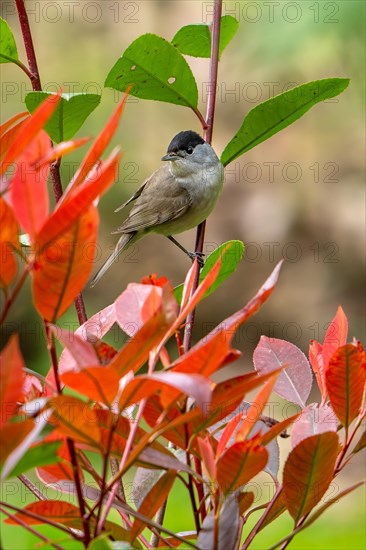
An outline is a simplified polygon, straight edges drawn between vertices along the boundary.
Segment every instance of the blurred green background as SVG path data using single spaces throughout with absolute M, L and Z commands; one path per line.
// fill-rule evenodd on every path
M 235 372 L 252 369 L 252 352 L 262 334 L 292 341 L 306 353 L 310 338 L 323 339 L 327 325 L 341 303 L 350 321 L 350 338 L 364 339 L 365 169 L 364 97 L 365 85 L 365 4 L 362 0 L 281 2 L 225 1 L 223 13 L 235 16 L 241 22 L 238 34 L 224 52 L 220 64 L 213 146 L 219 155 L 240 126 L 244 115 L 258 103 L 295 85 L 316 79 L 339 76 L 352 78 L 350 87 L 339 97 L 318 105 L 293 125 L 227 166 L 224 191 L 207 225 L 206 248 L 207 253 L 227 239 L 241 239 L 247 246 L 246 256 L 235 275 L 201 305 L 197 313 L 194 337 L 198 339 L 247 301 L 259 287 L 281 257 L 287 260 L 275 293 L 259 314 L 239 332 L 234 342 L 243 352 L 243 358 L 235 364 Z M 51 92 L 61 86 L 65 92 L 102 93 L 102 102 L 79 131 L 78 136 L 97 136 L 121 95 L 103 87 L 105 78 L 117 59 L 134 39 L 146 32 L 156 33 L 170 40 L 182 25 L 211 21 L 212 3 L 195 0 L 95 1 L 70 2 L 64 1 L 26 0 L 43 87 Z M 112 249 L 116 240 L 110 233 L 124 218 L 113 212 L 159 164 L 172 137 L 182 129 L 201 130 L 193 112 L 182 107 L 130 98 L 113 145 L 120 142 L 124 151 L 118 181 L 100 202 L 99 265 Z M 187 259 L 171 243 L 159 236 L 149 236 L 117 263 L 93 290 L 86 289 L 84 296 L 89 316 L 113 301 L 128 283 L 154 272 L 168 277 L 174 285 L 182 282 L 188 267 Z M 360 527 L 364 505 L 361 490 L 327 513 L 322 521 L 292 543 L 292 548 L 365 548 L 365 534 Z M 20 332 L 22 349 L 28 366 L 45 373 L 49 366 L 42 328 L 32 308 L 30 290 L 28 285 L 19 298 L 2 332 L 2 346 L 12 331 Z M 17 66 L 2 64 L 1 69 L 2 121 L 22 110 L 24 97 L 32 88 Z M 201 111 L 206 110 L 208 61 L 188 58 L 198 83 Z M 21 60 L 26 60 L 13 0 L 2 0 L 1 13 L 14 31 Z M 62 175 L 64 188 L 86 150 L 68 156 L 63 162 Z M 78 323 L 71 307 L 59 324 L 65 328 L 76 328 Z M 180 236 L 180 242 L 193 250 L 195 233 L 191 231 Z M 363 462 L 360 458 L 352 470 L 355 480 L 362 475 Z M 120 333 L 112 332 L 110 342 L 119 347 L 122 341 Z M 6 548 L 17 548 L 9 540 Z M 342 541 L 340 532 L 350 537 Z

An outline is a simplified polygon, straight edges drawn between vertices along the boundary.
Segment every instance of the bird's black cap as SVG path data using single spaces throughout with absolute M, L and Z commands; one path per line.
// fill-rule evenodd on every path
M 188 131 L 183 131 L 177 134 L 173 139 L 169 145 L 167 151 L 169 153 L 175 153 L 180 150 L 185 150 L 186 152 L 189 147 L 195 148 L 196 145 L 205 143 L 202 137 L 195 132 L 190 130 L 186 130 Z

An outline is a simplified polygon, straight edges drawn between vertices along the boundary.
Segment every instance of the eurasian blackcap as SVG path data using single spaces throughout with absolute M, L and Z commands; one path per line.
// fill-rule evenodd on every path
M 182 131 L 175 136 L 168 147 L 167 154 L 160 160 L 169 162 L 151 175 L 128 201 L 115 210 L 116 213 L 133 201 L 136 201 L 126 220 L 112 233 L 121 235 L 113 252 L 99 270 L 92 280 L 91 286 L 95 285 L 111 265 L 124 250 L 150 232 L 155 232 L 166 236 L 192 258 L 196 255 L 188 252 L 171 236 L 193 228 L 205 220 L 211 212 L 222 189 L 224 169 L 213 148 L 196 133 L 192 131 Z

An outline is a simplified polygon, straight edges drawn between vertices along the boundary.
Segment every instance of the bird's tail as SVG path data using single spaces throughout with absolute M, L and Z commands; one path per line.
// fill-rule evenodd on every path
M 127 248 L 131 241 L 135 235 L 135 232 L 131 233 L 126 233 L 122 234 L 116 245 L 114 250 L 92 279 L 89 287 L 94 287 L 116 259 L 118 258 L 125 248 Z

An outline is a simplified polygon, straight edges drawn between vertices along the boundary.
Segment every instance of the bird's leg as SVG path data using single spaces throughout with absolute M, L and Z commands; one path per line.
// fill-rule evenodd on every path
M 196 258 L 200 267 L 202 268 L 204 264 L 204 259 L 202 258 L 206 255 L 204 253 L 200 253 L 192 252 L 187 251 L 175 238 L 170 235 L 166 237 L 172 242 L 189 257 L 192 261 Z

